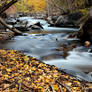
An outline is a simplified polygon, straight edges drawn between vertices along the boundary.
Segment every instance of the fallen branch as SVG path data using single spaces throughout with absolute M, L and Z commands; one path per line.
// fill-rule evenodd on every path
M 61 91 L 62 92 L 64 92 L 62 89 L 61 85 L 59 85 L 59 87 Z
M 7 23 L 5 23 L 5 22 L 1 17 L 0 19 L 0 23 L 10 30 L 14 32 L 16 36 L 17 35 L 22 35 L 23 33 L 18 30 L 14 28 L 9 27 Z
M 52 92 L 56 92 L 51 84 L 50 86 L 52 90 Z
M 64 87 L 69 91 L 67 92 L 72 92 L 72 89 L 66 85 L 57 81 L 57 83 Z

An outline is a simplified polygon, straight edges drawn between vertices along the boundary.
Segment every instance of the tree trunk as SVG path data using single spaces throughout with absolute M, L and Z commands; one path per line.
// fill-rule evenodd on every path
M 6 4 L 0 8 L 0 15 L 2 13 L 15 3 L 19 0 L 12 0 L 12 1 L 7 4 Z

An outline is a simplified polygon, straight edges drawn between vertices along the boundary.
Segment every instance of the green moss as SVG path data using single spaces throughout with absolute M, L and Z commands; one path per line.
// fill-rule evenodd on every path
M 88 13 L 89 12 L 85 9 L 81 9 L 78 11 L 82 12 L 83 15 L 87 15 Z

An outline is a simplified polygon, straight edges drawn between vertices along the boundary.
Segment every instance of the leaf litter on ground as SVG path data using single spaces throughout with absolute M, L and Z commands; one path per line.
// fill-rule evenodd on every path
M 57 67 L 46 64 L 35 58 L 30 56 L 28 56 L 18 51 L 14 50 L 0 50 L 0 92 L 89 92 L 89 88 L 91 88 L 92 86 L 92 84 L 87 82 L 78 80 L 74 77 L 69 75 L 62 70 L 58 70 L 58 68 Z

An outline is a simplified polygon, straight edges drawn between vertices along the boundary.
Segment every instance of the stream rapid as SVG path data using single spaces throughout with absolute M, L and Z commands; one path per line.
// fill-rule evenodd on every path
M 16 36 L 10 40 L 5 41 L 7 42 L 0 43 L 0 49 L 11 49 L 21 51 L 26 54 L 37 58 L 38 59 L 46 63 L 47 64 L 54 65 L 58 67 L 60 69 L 62 69 L 69 74 L 76 76 L 77 78 L 81 80 L 82 79 L 87 81 L 92 82 L 92 53 L 89 53 L 88 51 L 92 46 L 91 46 L 88 48 L 87 48 L 80 43 L 79 39 L 75 38 L 68 38 L 69 34 L 71 33 L 78 32 L 78 29 L 74 28 L 64 28 L 48 27 L 50 25 L 45 21 L 40 19 L 36 19 L 28 17 L 22 17 L 19 19 L 29 21 L 29 23 L 34 22 L 34 23 L 39 21 L 42 25 L 44 29 L 43 32 L 35 33 L 35 34 L 30 32 L 26 32 L 27 36 Z M 64 58 L 64 54 L 66 52 L 62 50 L 62 47 L 66 46 L 66 49 L 68 49 L 73 45 L 77 46 L 73 49 L 67 50 L 67 54 Z M 60 50 L 58 49 L 61 48 Z

